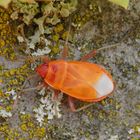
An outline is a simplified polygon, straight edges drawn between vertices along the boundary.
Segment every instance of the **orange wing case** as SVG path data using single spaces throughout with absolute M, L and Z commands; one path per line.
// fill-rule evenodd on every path
M 45 82 L 47 83 L 54 88 L 59 90 L 69 95 L 78 99 L 90 102 L 93 101 L 98 101 L 104 98 L 114 90 L 114 84 L 111 75 L 104 69 L 98 65 L 93 63 L 78 61 L 71 61 L 69 62 L 61 60 L 57 60 L 55 61 L 51 61 L 49 64 L 48 72 L 45 78 Z

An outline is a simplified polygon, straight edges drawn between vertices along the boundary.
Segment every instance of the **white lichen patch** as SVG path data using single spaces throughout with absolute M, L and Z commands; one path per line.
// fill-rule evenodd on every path
M 26 53 L 29 54 L 29 53 L 33 56 L 37 56 L 49 54 L 51 51 L 51 50 L 48 46 L 50 45 L 50 41 L 44 37 L 42 37 L 40 32 L 38 31 L 40 30 L 36 31 L 34 35 L 30 37 L 28 38 L 30 39 L 26 39 L 27 44 L 28 48 L 27 47 Z M 43 40 L 44 46 L 44 48 L 40 49 L 39 47 L 36 51 L 36 48 L 35 50 L 36 44 L 41 42 L 41 40 Z
M 119 140 L 119 139 L 118 135 L 113 135 L 107 140 Z
M 24 42 L 24 38 L 23 37 L 19 35 L 18 37 L 17 35 L 18 42 L 20 43 Z
M 37 56 L 41 56 L 48 55 L 51 51 L 52 50 L 48 47 L 51 45 L 51 42 L 43 36 L 41 34 L 39 30 L 37 30 L 34 34 L 34 35 L 29 37 L 28 40 L 26 37 L 25 41 L 27 45 L 26 54 L 31 55 L 29 56 L 33 56 L 33 60 L 35 55 L 35 57 Z M 37 67 L 39 63 L 36 61 L 33 63 L 31 63 L 31 69 L 33 70 Z M 22 40 L 21 36 L 18 36 L 19 43 L 20 42 L 22 42 Z M 39 44 L 43 44 L 43 47 L 39 48 L 40 47 L 35 47 Z
M 20 111 L 20 114 L 25 115 L 26 113 L 24 111 Z
M 48 48 L 46 47 L 43 49 L 37 49 L 37 51 L 32 53 L 33 56 L 42 56 L 50 53 L 52 51 Z
M 12 89 L 11 91 L 7 91 L 6 94 L 9 94 L 13 96 L 17 94 L 16 93 L 15 90 Z
M 61 116 L 60 103 L 61 105 L 62 94 L 59 94 L 57 99 L 53 99 L 54 95 L 54 92 L 52 90 L 48 89 L 47 90 L 44 88 L 43 88 L 39 91 L 39 95 L 40 95 L 44 96 L 40 98 L 39 105 L 38 107 L 34 109 L 35 115 L 36 120 L 39 122 L 40 126 L 43 124 L 44 120 L 44 119 L 46 116 L 48 120 L 50 120 L 54 118 L 55 117 L 60 118 Z M 47 94 L 44 98 L 45 92 L 47 92 Z
M 17 94 L 13 88 L 11 91 L 8 91 L 4 93 L 6 95 L 5 98 L 1 98 L 0 101 L 0 103 L 2 107 L 0 107 L 0 116 L 4 118 L 11 117 L 12 117 L 12 113 L 11 112 L 6 110 L 5 107 L 6 109 L 6 104 L 10 104 L 8 103 L 13 100 L 13 101 L 17 99 Z
M 130 134 L 132 134 L 136 131 L 134 129 L 130 129 L 128 132 Z
M 0 116 L 4 117 L 5 118 L 13 116 L 12 115 L 12 113 L 10 112 L 5 111 L 7 110 L 1 109 L 0 112 Z
M 44 119 L 44 118 L 47 114 L 48 113 L 44 112 L 44 108 L 45 106 L 40 104 L 38 108 L 34 109 L 34 112 L 37 114 L 35 116 L 37 121 L 39 122 L 40 126 L 42 126 Z
M 17 92 L 16 94 L 15 90 L 11 89 L 13 90 L 5 92 L 5 94 L 10 94 L 10 98 L 11 96 L 13 100 L 16 100 L 17 98 Z M 9 97 L 9 96 L 8 95 L 8 97 Z

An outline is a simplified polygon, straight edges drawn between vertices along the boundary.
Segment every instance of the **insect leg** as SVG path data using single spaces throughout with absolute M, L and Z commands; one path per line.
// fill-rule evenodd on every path
M 64 46 L 62 53 L 61 59 L 62 58 L 64 60 L 65 60 L 68 54 L 68 47 L 66 46 Z
M 39 89 L 45 86 L 43 85 L 45 84 L 41 84 L 37 86 L 32 88 L 23 89 L 21 92 L 26 92 Z
M 93 57 L 99 52 L 103 50 L 108 49 L 115 47 L 119 45 L 119 43 L 115 44 L 108 46 L 100 48 L 99 49 L 90 51 L 89 53 L 85 55 L 79 60 L 84 61 L 85 61 Z
M 68 103 L 70 108 L 72 112 L 76 112 L 76 111 L 73 99 L 71 96 L 68 96 Z
M 58 94 L 61 92 L 59 90 L 53 89 L 54 93 L 53 99 L 54 103 L 55 115 L 58 117 L 57 102 L 59 99 L 58 98 Z
M 75 108 L 74 101 L 72 97 L 68 96 L 68 103 L 72 112 L 79 112 L 93 105 L 93 103 L 91 103 L 82 107 L 81 107 L 77 109 Z
M 87 109 L 87 108 L 92 106 L 95 105 L 95 102 L 91 102 L 93 103 L 90 103 L 79 108 L 75 110 L 75 112 L 79 112 L 83 110 Z M 99 110 L 101 110 L 107 115 L 109 115 L 109 112 L 103 109 L 103 107 L 98 104 L 99 105 L 93 106 Z
M 57 100 L 58 98 L 58 94 L 61 92 L 58 90 L 53 89 L 54 91 L 54 93 L 53 100 Z
M 21 89 L 25 89 L 24 88 L 26 85 L 28 81 L 30 84 L 30 79 L 32 79 L 37 76 L 39 75 L 35 74 L 30 76 L 25 80 L 25 81 L 22 86 Z
M 22 87 L 20 91 L 17 95 L 17 97 L 13 104 L 13 108 L 15 108 L 16 107 L 21 93 L 24 92 L 32 91 L 38 89 L 42 88 L 43 86 L 44 88 L 44 84 L 41 84 L 37 86 L 32 88 L 28 88 L 24 89 Z
M 87 54 L 83 56 L 80 60 L 81 61 L 85 61 L 95 56 L 96 54 L 96 50 L 93 50 L 91 51 Z
M 88 104 L 83 106 L 75 110 L 75 112 L 79 112 L 86 109 L 87 108 L 93 105 L 95 103 L 90 103 Z
M 62 53 L 61 59 L 62 58 L 64 61 L 68 55 L 68 44 L 69 36 L 71 28 L 71 25 L 69 25 L 68 34 L 66 38 L 66 39 Z

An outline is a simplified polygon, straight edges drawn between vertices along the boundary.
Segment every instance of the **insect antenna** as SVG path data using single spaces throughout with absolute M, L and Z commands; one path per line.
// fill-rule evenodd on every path
M 103 50 L 112 48 L 116 47 L 121 43 L 115 43 L 117 44 L 113 44 L 108 46 L 102 47 L 96 50 L 96 52 L 102 51 Z
M 106 49 L 110 49 L 118 46 L 120 44 L 118 43 L 114 44 L 112 44 L 112 45 L 99 48 L 100 49 L 90 51 L 89 53 L 83 56 L 80 60 L 81 61 L 85 61 L 93 57 L 99 52 Z
M 13 104 L 13 108 L 14 107 L 17 105 L 19 97 L 20 97 L 21 93 L 35 90 L 39 89 L 44 87 L 44 84 L 41 84 L 35 87 L 31 88 L 25 88 L 26 85 L 29 80 L 38 75 L 33 75 L 29 77 L 28 77 L 23 84 L 19 91 L 17 95 L 17 97 Z
M 62 55 L 61 57 L 64 61 L 68 55 L 68 42 L 71 29 L 71 21 L 70 19 L 69 29 L 68 27 L 68 32 L 65 42 L 62 52 Z

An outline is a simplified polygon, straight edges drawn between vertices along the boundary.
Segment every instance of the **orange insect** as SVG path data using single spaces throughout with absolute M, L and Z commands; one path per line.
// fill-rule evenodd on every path
M 101 100 L 105 98 L 113 92 L 115 86 L 112 77 L 109 72 L 107 72 L 104 68 L 99 65 L 93 63 L 87 62 L 85 61 L 89 58 L 96 54 L 96 51 L 91 51 L 90 53 L 83 57 L 82 57 L 81 61 L 71 61 L 59 60 L 47 61 L 36 68 L 37 73 L 43 78 L 45 83 L 50 86 L 57 90 L 61 91 L 66 94 L 67 94 L 69 98 L 68 99 L 70 107 L 73 111 L 76 111 L 73 103 L 72 98 L 75 98 L 83 101 L 90 102 L 96 102 Z M 64 52 L 65 53 L 67 49 L 65 46 L 63 53 Z

